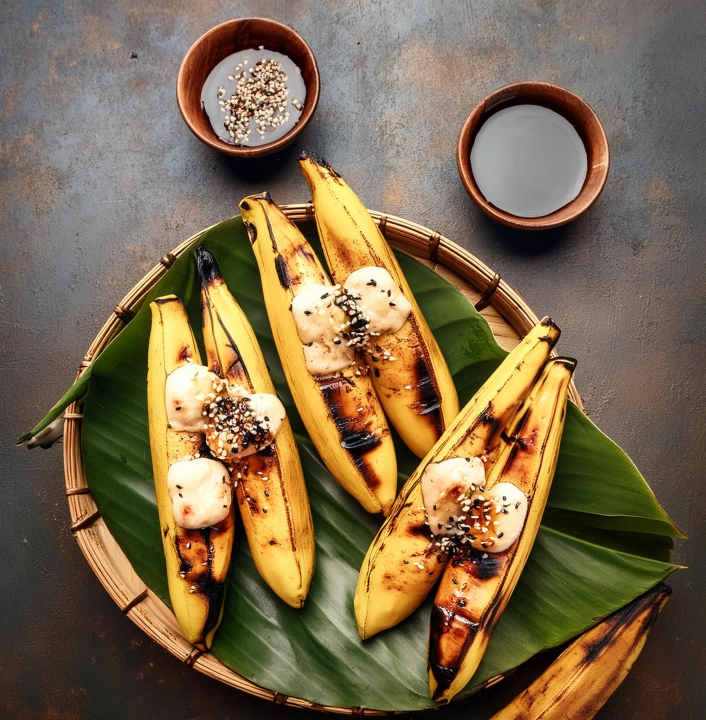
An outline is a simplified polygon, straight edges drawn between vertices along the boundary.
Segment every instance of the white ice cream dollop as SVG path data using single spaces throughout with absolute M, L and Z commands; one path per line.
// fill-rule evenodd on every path
M 349 346 L 339 330 L 346 322 L 348 318 L 346 312 L 333 301 L 341 294 L 337 287 L 319 284 L 308 284 L 303 287 L 293 300 L 291 308 L 303 347 L 307 368 L 311 374 L 317 376 L 328 375 L 344 369 L 354 363 L 354 348 Z
M 176 524 L 186 529 L 197 529 L 217 524 L 227 517 L 231 505 L 232 489 L 228 470 L 224 464 L 215 460 L 203 458 L 173 462 L 168 471 L 167 481 L 172 503 L 173 514 Z
M 219 377 L 204 366 L 193 363 L 185 363 L 167 375 L 165 393 L 168 421 L 172 429 L 179 431 L 204 432 L 204 405 L 208 396 L 214 394 L 214 384 L 222 383 Z
M 345 289 L 352 295 L 357 297 L 356 301 L 369 317 L 368 331 L 379 334 L 399 331 L 407 320 L 412 308 L 410 303 L 401 291 L 390 274 L 386 269 L 374 266 L 361 268 L 351 273 L 345 282 Z
M 427 465 L 421 477 L 423 499 L 430 529 L 444 551 L 450 552 L 461 545 L 471 545 L 479 551 L 491 553 L 504 552 L 519 538 L 524 526 L 528 509 L 528 499 L 518 487 L 509 481 L 498 482 L 486 489 L 484 465 L 481 459 L 476 457 L 462 458 L 449 459 Z

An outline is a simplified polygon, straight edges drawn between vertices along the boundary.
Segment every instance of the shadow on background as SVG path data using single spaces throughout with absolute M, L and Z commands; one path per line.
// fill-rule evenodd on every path
M 582 217 L 561 227 L 545 231 L 536 231 L 520 230 L 507 227 L 489 218 L 479 210 L 477 210 L 477 227 L 480 234 L 486 237 L 490 236 L 515 255 L 530 256 L 540 256 L 550 252 L 559 245 L 565 245 L 578 233 L 578 224 L 582 222 Z
M 217 152 L 216 169 L 235 181 L 248 186 L 261 186 L 262 190 L 275 185 L 277 181 L 281 181 L 283 167 L 296 166 L 297 158 L 305 144 L 299 142 L 295 142 L 272 155 L 252 158 L 236 158 Z M 275 196 L 275 202 L 279 202 Z

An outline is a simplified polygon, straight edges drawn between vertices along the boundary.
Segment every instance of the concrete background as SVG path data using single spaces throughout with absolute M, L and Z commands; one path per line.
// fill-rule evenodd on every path
M 13 440 L 36 421 L 70 384 L 86 348 L 121 297 L 164 253 L 197 231 L 234 213 L 242 195 L 268 188 L 280 204 L 309 198 L 293 158 L 304 145 L 330 157 L 369 206 L 428 225 L 469 249 L 519 289 L 538 315 L 551 314 L 563 329 L 562 352 L 580 358 L 577 381 L 589 415 L 631 455 L 690 542 L 678 542 L 673 559 L 692 568 L 671 578 L 674 593 L 634 670 L 598 716 L 602 720 L 706 718 L 704 580 L 703 450 L 706 443 L 706 406 L 704 402 L 706 185 L 703 178 L 706 132 L 704 4 L 700 2 L 552 2 L 521 0 L 353 2 L 170 2 L 9 0 L 0 4 L 0 274 L 0 390 L 2 457 L 1 521 L 5 562 L 0 591 L 3 654 L 0 658 L 0 715 L 9 718 L 301 718 L 314 714 L 275 706 L 217 684 L 176 661 L 124 618 L 95 579 L 69 532 L 61 453 L 12 449 Z M 522 78 L 561 83 L 587 99 L 604 123 L 612 151 L 611 173 L 603 196 L 580 221 L 552 233 L 533 235 L 502 229 L 484 218 L 468 198 L 458 178 L 454 156 L 457 135 L 469 109 L 489 91 Z M 315 118 L 296 145 L 263 162 L 234 162 L 205 147 L 192 136 L 178 114 L 174 94 L 176 72 L 184 52 L 199 35 L 222 20 L 249 15 L 269 16 L 294 26 L 312 45 L 322 74 L 322 96 Z M 469 706 L 440 714 L 449 719 L 475 717 Z

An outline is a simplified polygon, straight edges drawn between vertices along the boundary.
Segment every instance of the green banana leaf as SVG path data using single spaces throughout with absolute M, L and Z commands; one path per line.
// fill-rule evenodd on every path
M 336 484 L 316 454 L 291 401 L 265 313 L 257 268 L 240 218 L 232 218 L 204 233 L 198 240 L 216 256 L 229 287 L 249 317 L 266 356 L 276 386 L 290 414 L 297 435 L 312 506 L 317 542 L 317 566 L 309 597 L 303 610 L 289 609 L 267 587 L 257 574 L 243 536 L 238 536 L 226 593 L 225 614 L 211 651 L 220 661 L 263 687 L 321 704 L 411 711 L 430 707 L 426 670 L 426 648 L 430 600 L 403 624 L 362 644 L 358 636 L 352 605 L 358 570 L 380 521 L 368 515 Z M 572 404 L 567 416 L 558 468 L 544 521 L 524 573 L 477 672 L 460 699 L 489 678 L 514 668 L 542 649 L 563 643 L 667 577 L 677 567 L 668 561 L 673 537 L 684 537 L 666 515 L 633 463 Z M 84 411 L 82 442 L 88 484 L 106 523 L 144 582 L 169 603 L 150 461 L 146 400 L 146 365 L 150 321 L 148 303 L 93 364 Z M 505 357 L 488 326 L 463 295 L 432 271 L 406 254 L 397 253 L 402 267 L 451 368 L 463 404 Z M 181 256 L 147 299 L 172 292 L 182 297 L 200 343 L 199 289 L 191 253 Z M 416 458 L 396 439 L 401 484 L 416 465 Z M 315 230 L 309 224 L 304 230 L 317 248 Z

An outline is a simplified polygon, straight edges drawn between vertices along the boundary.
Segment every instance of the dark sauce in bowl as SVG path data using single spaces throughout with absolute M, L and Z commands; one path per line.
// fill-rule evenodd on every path
M 588 166 L 587 152 L 583 142 L 573 125 L 562 115 L 543 106 L 531 104 L 516 104 L 497 111 L 484 120 L 475 137 L 470 155 L 471 168 L 476 184 L 488 203 L 517 217 L 532 218 L 545 216 L 567 205 L 579 195 L 586 179 Z

